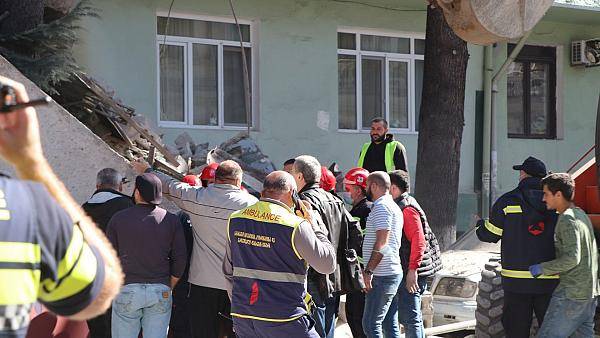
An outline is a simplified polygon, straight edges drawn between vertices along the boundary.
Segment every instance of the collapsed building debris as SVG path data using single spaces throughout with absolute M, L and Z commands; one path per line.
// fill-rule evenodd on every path
M 96 81 L 83 73 L 78 72 L 68 81 L 61 82 L 57 87 L 58 94 L 54 95 L 54 99 L 121 155 L 131 161 L 151 158 L 155 168 L 180 179 L 187 173 L 199 174 L 206 164 L 228 160 L 233 160 L 239 163 L 244 171 L 244 183 L 253 190 L 260 191 L 262 187 L 262 182 L 267 174 L 275 170 L 275 166 L 262 152 L 256 143 L 243 132 L 211 150 L 208 143 L 197 144 L 186 131 L 176 138 L 173 145 L 165 145 L 160 134 L 154 132 L 147 118 L 136 114 L 134 109 L 123 104 L 111 93 Z

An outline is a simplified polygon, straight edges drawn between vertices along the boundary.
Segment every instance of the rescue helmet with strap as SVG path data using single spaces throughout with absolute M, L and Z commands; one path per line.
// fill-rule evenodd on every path
M 367 181 L 368 175 L 369 177 L 369 173 L 366 169 L 357 167 L 353 168 L 347 172 L 344 178 L 344 185 L 355 185 L 360 187 L 366 190 Z

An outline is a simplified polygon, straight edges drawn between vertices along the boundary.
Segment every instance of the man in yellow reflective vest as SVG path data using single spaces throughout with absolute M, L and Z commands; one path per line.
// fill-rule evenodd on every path
M 22 338 L 26 336 L 32 304 L 38 301 L 54 313 L 78 320 L 85 320 L 105 312 L 122 284 L 122 272 L 119 262 L 106 238 L 75 202 L 60 180 L 56 176 L 43 154 L 36 112 L 32 107 L 0 114 L 0 157 L 12 164 L 20 180 L 0 176 L 0 337 Z M 17 103 L 29 102 L 24 85 L 0 76 L 0 86 L 6 85 L 14 88 Z M 2 97 L 0 101 L 4 102 L 7 97 Z
M 408 172 L 407 156 L 405 147 L 399 141 L 395 141 L 392 134 L 388 134 L 388 122 L 382 118 L 374 118 L 371 123 L 371 130 L 370 132 L 371 142 L 365 143 L 361 150 L 357 166 L 365 169 L 370 172 L 379 171 L 389 172 L 395 170 L 403 170 Z
M 231 215 L 228 227 L 228 242 L 222 271 L 229 282 L 229 293 L 231 300 L 231 310 L 236 336 L 241 338 L 268 337 L 302 337 L 319 338 L 306 304 L 307 294 L 306 286 L 308 266 L 323 274 L 332 273 L 336 267 L 336 251 L 327 238 L 327 234 L 315 219 L 308 203 L 300 201 L 294 198 L 296 187 L 295 181 L 291 175 L 282 171 L 275 171 L 265 178 L 260 201 Z M 301 203 L 302 218 L 294 214 L 297 203 Z
M 554 237 L 557 215 L 555 211 L 547 209 L 543 199 L 541 180 L 547 173 L 545 163 L 533 157 L 529 157 L 520 165 L 512 166 L 520 172 L 520 181 L 517 188 L 501 196 L 493 205 L 489 219 L 479 221 L 476 233 L 479 239 L 486 242 L 497 242 L 501 239 L 502 284 L 504 291 L 504 301 L 502 321 L 507 337 L 516 338 L 529 337 L 532 318 L 534 311 L 540 327 L 549 304 L 553 291 L 558 283 L 558 275 L 548 276 L 542 275 L 535 279 L 529 271 L 529 266 L 555 258 Z

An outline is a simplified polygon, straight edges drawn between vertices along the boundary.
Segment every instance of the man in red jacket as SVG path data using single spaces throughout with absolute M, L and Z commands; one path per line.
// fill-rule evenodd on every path
M 429 226 L 424 212 L 415 199 L 409 195 L 410 178 L 408 172 L 401 170 L 389 172 L 391 183 L 390 193 L 403 212 L 404 222 L 402 241 L 400 252 L 401 263 L 405 275 L 399 288 L 397 300 L 399 309 L 399 320 L 405 329 L 407 338 L 419 337 L 425 338 L 421 310 L 421 296 L 426 288 L 426 279 L 442 268 L 440 252 L 438 241 Z

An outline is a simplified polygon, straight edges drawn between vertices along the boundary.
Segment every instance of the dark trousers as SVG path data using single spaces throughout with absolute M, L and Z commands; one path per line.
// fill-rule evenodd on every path
M 89 338 L 111 338 L 111 322 L 112 310 L 110 307 L 105 313 L 98 316 L 94 318 L 87 320 L 87 323 L 89 331 Z
M 186 338 L 191 337 L 191 329 L 190 312 L 192 308 L 191 303 L 191 284 L 186 281 L 180 280 L 173 291 L 173 305 L 169 329 L 169 337 L 174 338 Z
M 362 321 L 365 303 L 365 294 L 360 291 L 350 293 L 346 294 L 346 300 L 345 309 L 347 321 L 351 331 L 354 338 L 366 338 L 362 325 Z
M 193 338 L 202 338 L 235 337 L 233 333 L 233 326 L 230 317 L 230 313 L 231 305 L 226 291 L 224 290 L 199 286 L 191 284 L 191 290 L 190 319 Z
M 528 338 L 530 335 L 530 331 L 534 312 L 538 322 L 539 326 L 541 326 L 553 293 L 541 294 L 526 294 L 509 292 L 505 290 L 504 295 L 504 301 L 502 321 L 507 338 Z

